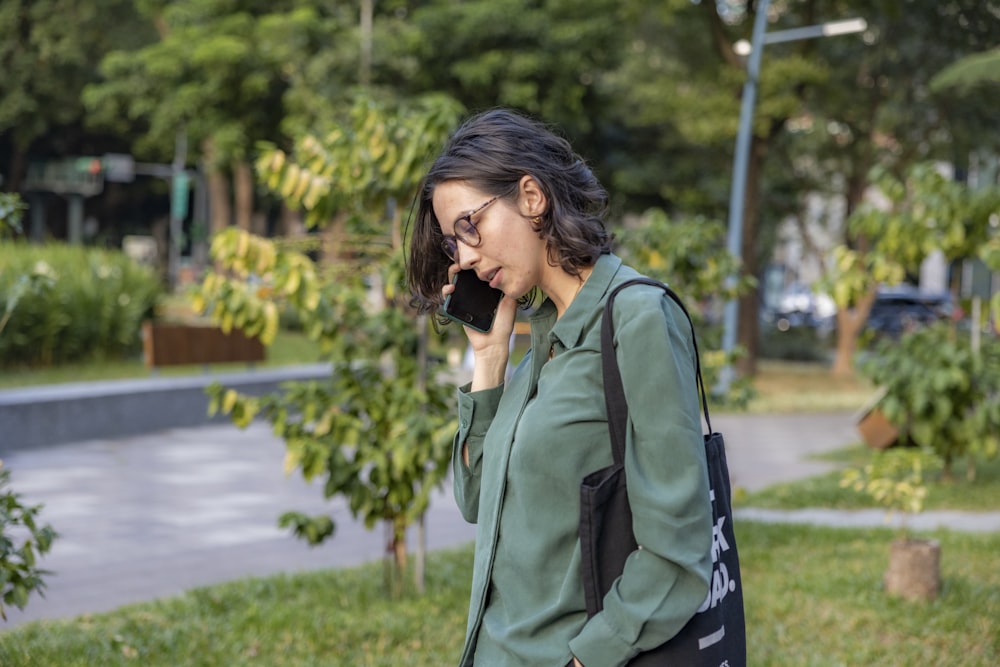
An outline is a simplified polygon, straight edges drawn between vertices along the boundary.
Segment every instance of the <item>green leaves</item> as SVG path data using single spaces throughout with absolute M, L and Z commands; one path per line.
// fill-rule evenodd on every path
M 877 345 L 871 358 L 861 366 L 861 372 L 886 391 L 879 405 L 886 418 L 923 447 L 936 453 L 945 462 L 946 468 L 959 456 L 996 456 L 1000 431 L 1000 340 L 984 337 L 980 350 L 974 350 L 966 334 L 956 332 L 946 323 L 939 323 L 906 334 L 898 341 L 885 340 Z
M 281 515 L 278 522 L 281 528 L 291 528 L 294 535 L 304 540 L 311 546 L 316 546 L 322 543 L 327 537 L 331 537 L 335 531 L 335 524 L 329 516 L 319 515 L 311 517 L 299 512 L 286 512 Z
M 0 460 L 0 619 L 6 620 L 5 607 L 12 605 L 22 610 L 27 604 L 29 595 L 34 592 L 41 594 L 45 587 L 43 576 L 50 573 L 37 567 L 37 557 L 47 553 L 58 534 L 48 525 L 38 526 L 37 518 L 42 506 L 25 506 L 19 495 L 8 489 L 10 473 Z
M 721 301 L 737 297 L 753 286 L 753 277 L 739 274 L 739 260 L 727 253 L 719 252 L 719 247 L 725 244 L 725 228 L 722 223 L 699 216 L 672 220 L 663 210 L 651 209 L 635 224 L 619 237 L 622 243 L 620 251 L 630 264 L 643 273 L 670 283 L 686 301 L 702 342 L 701 360 L 707 386 L 714 386 L 720 370 L 735 360 L 742 351 L 728 355 L 719 350 L 716 342 L 721 337 L 718 327 L 711 329 L 703 320 L 698 305 L 717 299 Z M 733 384 L 728 396 L 718 398 L 736 405 L 744 404 L 750 397 L 750 385 L 744 377 Z M 738 279 L 731 283 L 729 277 L 737 275 Z
M 22 228 L 21 223 L 24 211 L 27 210 L 27 206 L 17 193 L 12 193 L 0 192 L 0 240 L 8 235 L 22 232 Z
M 141 349 L 140 329 L 142 321 L 150 316 L 162 289 L 157 278 L 148 267 L 143 267 L 119 252 L 56 244 L 42 246 L 0 241 L 0 350 L 0 365 L 22 364 L 43 365 L 103 356 L 112 359 Z

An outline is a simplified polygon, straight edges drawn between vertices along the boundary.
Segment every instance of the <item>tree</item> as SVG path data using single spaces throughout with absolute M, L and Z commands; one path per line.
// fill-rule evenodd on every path
M 406 71 L 408 81 L 399 81 L 410 92 L 440 91 L 451 96 L 473 111 L 498 105 L 516 108 L 558 125 L 582 148 L 584 139 L 600 130 L 595 120 L 602 118 L 601 108 L 607 100 L 598 88 L 602 74 L 618 60 L 626 38 L 618 23 L 622 4 L 613 0 L 591 0 L 571 2 L 534 2 L 527 0 L 479 0 L 457 3 L 446 0 L 433 0 L 412 11 L 407 39 L 399 40 L 390 53 L 404 53 L 417 65 Z M 382 80 L 392 82 L 387 72 Z
M 458 121 L 459 106 L 445 98 L 434 97 L 389 109 L 360 96 L 348 121 L 325 136 L 305 135 L 291 155 L 273 147 L 265 149 L 257 165 L 263 182 L 290 205 L 305 211 L 307 224 L 321 227 L 338 218 L 346 220 L 338 261 L 320 271 L 307 256 L 293 248 L 232 229 L 213 240 L 213 254 L 221 272 L 207 275 L 195 304 L 226 328 L 237 327 L 269 344 L 277 329 L 279 305 L 291 309 L 334 364 L 329 382 L 293 384 L 280 393 L 258 398 L 215 386 L 212 407 L 232 415 L 236 424 L 245 425 L 257 415 L 267 418 L 286 442 L 286 470 L 300 469 L 306 480 L 325 475 L 324 495 L 347 497 L 351 512 L 371 527 L 381 520 L 390 526 L 394 592 L 407 565 L 406 531 L 425 511 L 432 490 L 447 475 L 454 424 L 451 408 L 453 387 L 441 374 L 443 369 L 427 355 L 427 318 L 415 318 L 403 288 L 401 212 L 389 202 L 412 200 L 425 163 Z M 329 516 L 310 517 L 291 511 L 281 521 L 314 545 L 333 534 L 335 527 Z M 418 588 L 422 586 L 422 567 L 416 569 Z
M 85 110 L 79 99 L 82 89 L 96 77 L 96 62 L 113 48 L 129 48 L 141 43 L 150 35 L 139 22 L 131 0 L 5 0 L 0 6 L 0 87 L 0 139 L 6 139 L 11 149 L 5 188 L 17 191 L 26 171 L 29 153 L 36 148 L 65 154 L 74 150 L 73 143 L 80 141 Z
M 897 284 L 919 271 L 920 264 L 933 251 L 940 250 L 948 261 L 973 257 L 988 247 L 993 231 L 991 221 L 1000 211 L 1000 188 L 970 189 L 967 185 L 945 178 L 934 163 L 921 163 L 911 168 L 904 181 L 884 169 L 876 168 L 872 177 L 875 192 L 884 197 L 885 201 L 870 200 L 853 213 L 846 224 L 853 238 L 864 240 L 852 246 L 842 245 L 834 249 L 834 262 L 825 283 L 838 306 L 838 327 L 841 331 L 833 371 L 837 375 L 852 374 L 857 337 L 875 299 L 877 287 L 881 284 Z
M 117 50 L 101 60 L 102 81 L 86 87 L 84 99 L 99 125 L 122 133 L 129 124 L 142 123 L 145 130 L 134 152 L 159 161 L 172 161 L 176 134 L 183 131 L 196 149 L 194 157 L 201 160 L 207 170 L 212 216 L 212 230 L 217 231 L 235 221 L 241 228 L 250 229 L 255 206 L 252 166 L 254 143 L 281 137 L 281 125 L 286 119 L 285 98 L 295 74 L 308 67 L 311 52 L 327 40 L 336 38 L 339 16 L 294 0 L 277 3 L 244 2 L 235 10 L 230 0 L 185 0 L 181 2 L 143 2 L 146 17 L 156 27 L 160 39 L 133 50 Z M 232 199 L 229 184 L 230 174 L 234 182 Z
M 809 149 L 792 163 L 797 177 L 808 183 L 823 184 L 816 191 L 825 193 L 833 210 L 840 201 L 849 219 L 862 205 L 866 193 L 874 184 L 872 175 L 892 171 L 899 181 L 917 163 L 936 159 L 954 164 L 957 178 L 962 179 L 967 170 L 971 137 L 986 147 L 997 145 L 992 111 L 974 113 L 954 95 L 933 94 L 932 81 L 937 73 L 963 55 L 979 52 L 992 45 L 1000 23 L 995 2 L 959 0 L 943 3 L 924 3 L 907 0 L 882 0 L 876 4 L 848 2 L 840 4 L 844 16 L 861 15 L 870 25 L 862 39 L 864 47 L 843 39 L 814 40 L 829 62 L 829 84 L 807 89 L 803 113 L 796 119 L 791 139 Z M 835 373 L 853 372 L 851 359 L 875 294 L 867 288 L 856 292 L 857 301 L 842 302 L 838 318 Z M 870 249 L 870 240 L 835 215 L 827 215 L 824 236 L 840 239 L 840 244 L 864 257 Z M 806 244 L 816 247 L 829 272 L 839 271 L 830 262 L 851 262 L 850 257 L 831 255 L 805 231 Z
M 616 176 L 615 183 L 624 188 L 637 184 L 649 194 L 655 186 L 667 212 L 682 215 L 699 213 L 715 219 L 724 217 L 732 173 L 732 149 L 737 130 L 741 86 L 745 77 L 744 64 L 732 46 L 738 39 L 748 37 L 757 7 L 752 3 L 720 2 L 672 2 L 656 4 L 628 2 L 636 35 L 619 71 L 607 76 L 607 85 L 614 89 L 610 99 L 619 100 L 626 138 L 617 153 L 636 155 Z M 780 181 L 781 170 L 765 173 L 765 157 L 785 131 L 786 122 L 800 112 L 805 89 L 823 84 L 829 75 L 826 65 L 803 44 L 768 49 L 761 76 L 747 179 L 741 260 L 743 274 L 759 278 L 761 263 L 771 249 L 767 242 L 775 222 L 757 225 L 759 219 L 774 221 L 789 209 L 788 188 L 771 186 Z M 759 297 L 756 288 L 747 290 L 740 299 L 739 343 L 748 353 L 740 362 L 741 374 L 752 375 L 756 353 Z M 798 27 L 813 14 L 816 2 L 775 4 L 770 28 Z
M 700 217 L 672 221 L 661 209 L 651 209 L 630 227 L 619 250 L 638 271 L 669 283 L 686 302 L 700 341 L 701 366 L 707 387 L 716 387 L 722 368 L 732 364 L 739 353 L 734 350 L 727 355 L 719 350 L 721 335 L 718 319 L 704 316 L 718 310 L 719 305 L 750 288 L 752 280 L 746 278 L 729 287 L 728 278 L 738 272 L 738 260 L 726 253 L 718 253 L 718 246 L 724 242 L 725 227 L 722 223 Z M 742 407 L 750 397 L 749 378 L 740 378 L 728 387 L 728 394 L 714 398 Z

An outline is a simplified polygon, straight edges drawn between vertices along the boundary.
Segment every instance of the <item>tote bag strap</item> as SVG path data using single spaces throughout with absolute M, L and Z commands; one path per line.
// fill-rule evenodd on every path
M 615 287 L 607 298 L 604 309 L 601 333 L 602 368 L 607 412 L 613 457 L 615 464 L 621 464 L 624 460 L 626 427 L 628 410 L 623 385 L 614 347 L 613 303 L 618 292 L 631 285 L 644 284 L 660 288 L 679 306 L 689 323 L 695 355 L 696 377 L 704 415 L 709 434 L 713 433 L 711 425 L 706 393 L 700 365 L 700 358 L 694 326 L 689 313 L 678 295 L 665 284 L 650 278 L 635 278 L 627 281 Z

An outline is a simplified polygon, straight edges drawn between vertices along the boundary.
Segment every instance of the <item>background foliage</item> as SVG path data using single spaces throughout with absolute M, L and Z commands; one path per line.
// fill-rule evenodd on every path
M 15 242 L 0 242 L 0 313 L 8 311 L 6 325 L 0 336 L 0 366 L 48 365 L 92 358 L 116 358 L 135 353 L 141 349 L 140 323 L 151 316 L 162 286 L 152 271 L 137 264 L 120 252 L 56 244 L 41 246 Z
M 538 3 L 521 0 L 391 0 L 373 3 L 370 23 L 362 14 L 366 3 L 258 2 L 251 0 L 84 0 L 5 3 L 0 12 L 3 61 L 10 75 L 0 84 L 0 165 L 6 189 L 18 189 L 30 158 L 129 151 L 144 162 L 169 162 L 179 132 L 188 136 L 187 165 L 205 173 L 214 231 L 233 223 L 258 231 L 286 228 L 295 221 L 279 196 L 255 188 L 250 166 L 274 148 L 291 152 L 306 134 L 323 137 L 352 111 L 358 86 L 374 99 L 396 103 L 442 94 L 472 112 L 496 105 L 512 106 L 550 121 L 569 137 L 614 194 L 613 226 L 653 206 L 676 218 L 725 219 L 744 63 L 732 44 L 749 37 L 757 4 L 743 1 L 553 0 Z M 991 114 L 999 92 L 990 76 L 940 76 L 954 63 L 987 61 L 1000 24 L 995 0 L 928 3 L 911 0 L 772 2 L 768 16 L 769 32 L 857 16 L 869 23 L 863 34 L 768 45 L 764 56 L 751 153 L 741 270 L 759 282 L 785 219 L 856 246 L 857 236 L 838 226 L 836 210 L 853 211 L 860 205 L 874 165 L 901 174 L 918 161 L 943 160 L 956 165 L 959 181 L 995 158 L 1000 143 Z M 759 295 L 754 287 L 741 296 L 740 340 L 751 363 L 757 353 Z M 120 211 L 107 209 L 97 213 L 112 240 L 124 233 Z M 807 192 L 825 197 L 826 214 L 811 213 Z M 104 30 L 99 18 L 116 15 L 115 27 Z M 95 200 L 88 207 L 111 206 Z

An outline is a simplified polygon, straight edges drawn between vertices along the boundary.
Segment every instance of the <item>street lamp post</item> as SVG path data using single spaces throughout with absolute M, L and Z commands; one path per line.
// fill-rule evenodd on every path
M 763 47 L 767 44 L 861 32 L 867 28 L 867 23 L 861 18 L 832 22 L 800 28 L 766 33 L 766 25 L 769 0 L 758 0 L 747 65 L 747 77 L 743 88 L 740 117 L 733 166 L 733 175 L 729 206 L 727 238 L 727 250 L 733 257 L 742 257 L 741 247 L 744 216 L 745 194 L 754 109 L 763 52 Z M 735 347 L 738 322 L 738 299 L 730 298 L 725 305 L 722 346 L 727 358 Z M 722 371 L 717 392 L 722 393 L 727 392 L 735 374 L 732 367 L 728 362 Z M 728 285 L 731 289 L 736 284 L 736 276 L 729 276 Z M 742 55 L 746 55 L 746 46 L 743 42 Z

